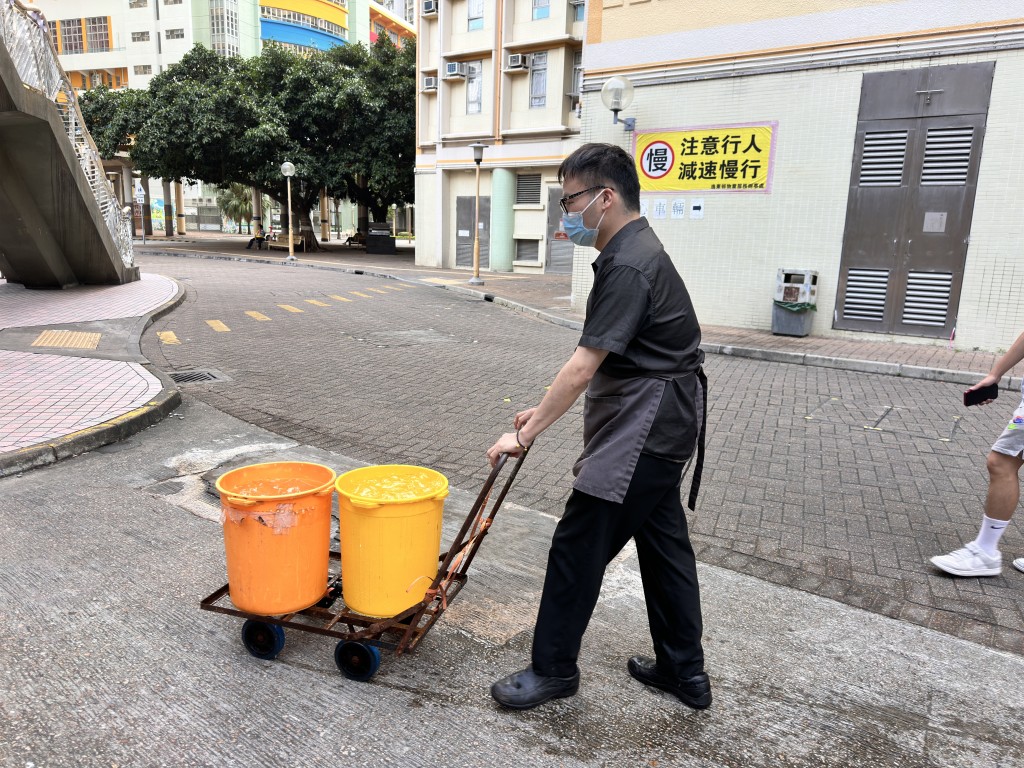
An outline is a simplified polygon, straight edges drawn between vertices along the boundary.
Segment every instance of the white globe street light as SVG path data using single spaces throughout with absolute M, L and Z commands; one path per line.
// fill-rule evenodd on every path
M 618 116 L 619 112 L 629 107 L 633 100 L 634 92 L 634 87 L 630 80 L 623 76 L 616 75 L 607 80 L 601 89 L 601 98 L 603 103 L 613 114 L 613 125 L 620 122 Z M 622 122 L 626 131 L 635 131 L 635 118 L 625 118 Z
M 285 161 L 281 166 L 281 174 L 286 177 L 287 185 L 288 225 L 288 249 L 289 253 L 287 260 L 292 261 L 296 260 L 294 253 L 293 224 L 293 215 L 291 193 L 291 178 L 295 173 L 295 166 L 290 162 Z

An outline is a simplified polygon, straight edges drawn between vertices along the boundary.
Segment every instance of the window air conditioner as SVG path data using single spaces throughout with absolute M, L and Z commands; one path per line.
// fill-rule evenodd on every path
M 433 76 L 424 76 L 422 83 L 422 89 L 426 91 L 437 90 L 437 77 Z
M 422 9 L 423 15 L 435 15 L 437 12 L 437 0 L 423 0 Z
M 527 55 L 523 54 L 514 54 L 508 54 L 507 64 L 507 68 L 511 70 L 518 69 L 527 69 L 529 65 L 529 60 Z
M 465 62 L 447 62 L 445 66 L 445 79 L 458 78 L 465 78 L 467 75 L 467 66 Z

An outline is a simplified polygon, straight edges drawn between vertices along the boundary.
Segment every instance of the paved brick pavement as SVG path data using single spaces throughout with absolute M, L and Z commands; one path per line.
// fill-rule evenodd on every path
M 704 494 L 691 526 L 701 560 L 1006 650 L 1024 654 L 1024 576 L 1008 567 L 1002 576 L 986 580 L 950 578 L 931 569 L 926 560 L 973 537 L 986 487 L 984 456 L 1007 416 L 1004 405 L 966 410 L 959 405 L 960 385 L 712 354 L 707 365 L 711 385 L 709 458 Z M 446 473 L 456 487 L 476 488 L 484 477 L 484 450 L 518 410 L 536 403 L 579 337 L 574 330 L 422 283 L 338 272 L 142 254 L 142 265 L 190 285 L 184 305 L 156 322 L 153 331 L 173 331 L 182 344 L 166 345 L 147 332 L 143 351 L 158 366 L 168 370 L 211 367 L 225 373 L 232 381 L 184 386 L 185 391 L 233 415 L 293 439 L 374 463 L 402 461 L 428 465 Z M 560 515 L 581 441 L 579 408 L 545 433 L 520 476 L 510 501 Z M 1016 525 L 1004 537 L 1006 553 L 1024 554 L 1024 537 Z M 216 331 L 207 321 L 219 321 L 229 330 Z

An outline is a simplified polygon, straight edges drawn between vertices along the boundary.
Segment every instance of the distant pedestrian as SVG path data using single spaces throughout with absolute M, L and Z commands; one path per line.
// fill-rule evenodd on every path
M 1019 471 L 1024 461 L 1024 388 L 1022 386 L 1022 399 L 1006 428 L 996 441 L 988 455 L 987 464 L 990 479 L 982 522 L 978 536 L 962 548 L 948 554 L 931 558 L 931 562 L 940 569 L 955 576 L 974 577 L 1000 575 L 1002 568 L 1002 556 L 998 544 L 1018 505 L 1020 497 Z M 988 375 L 967 391 L 972 391 L 997 383 L 1003 375 L 1024 359 L 1024 333 L 1022 333 L 1005 353 L 993 365 Z M 1013 566 L 1024 572 L 1024 556 L 1013 560 Z M 981 405 L 986 405 L 992 400 L 986 400 Z
M 695 505 L 703 452 L 706 380 L 702 371 L 701 331 L 686 287 L 649 223 L 639 214 L 639 182 L 632 156 L 611 144 L 586 144 L 563 161 L 558 175 L 566 195 L 560 199 L 563 230 L 576 245 L 596 247 L 600 252 L 593 266 L 595 273 L 580 342 L 538 406 L 515 414 L 513 432 L 502 435 L 487 453 L 493 465 L 502 453 L 520 455 L 586 391 L 583 419 L 583 452 L 573 470 L 576 480 L 552 540 L 533 641 L 531 666 L 494 683 L 490 693 L 503 706 L 522 710 L 577 693 L 580 677 L 577 661 L 583 636 L 599 596 L 605 568 L 631 538 L 635 539 L 656 658 L 636 656 L 628 660 L 627 671 L 640 682 L 671 692 L 692 708 L 708 708 L 712 697 L 701 644 L 702 621 L 697 572 L 680 495 L 681 476 L 692 455 L 698 454 L 689 506 Z

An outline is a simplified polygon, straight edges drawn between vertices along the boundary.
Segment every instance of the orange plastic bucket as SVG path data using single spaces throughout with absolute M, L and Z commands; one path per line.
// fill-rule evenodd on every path
M 227 472 L 217 480 L 216 487 L 221 496 L 225 550 L 230 599 L 239 610 L 264 615 L 280 615 L 305 609 L 321 599 L 327 590 L 330 543 L 331 508 L 336 472 L 324 465 L 301 462 L 273 462 L 246 466 Z
M 361 468 L 342 474 L 336 482 L 339 498 L 339 520 L 341 544 L 342 589 L 345 602 L 353 611 L 372 617 L 391 617 L 422 601 L 438 571 L 444 501 L 449 491 L 448 478 L 434 470 L 410 465 L 381 465 Z

